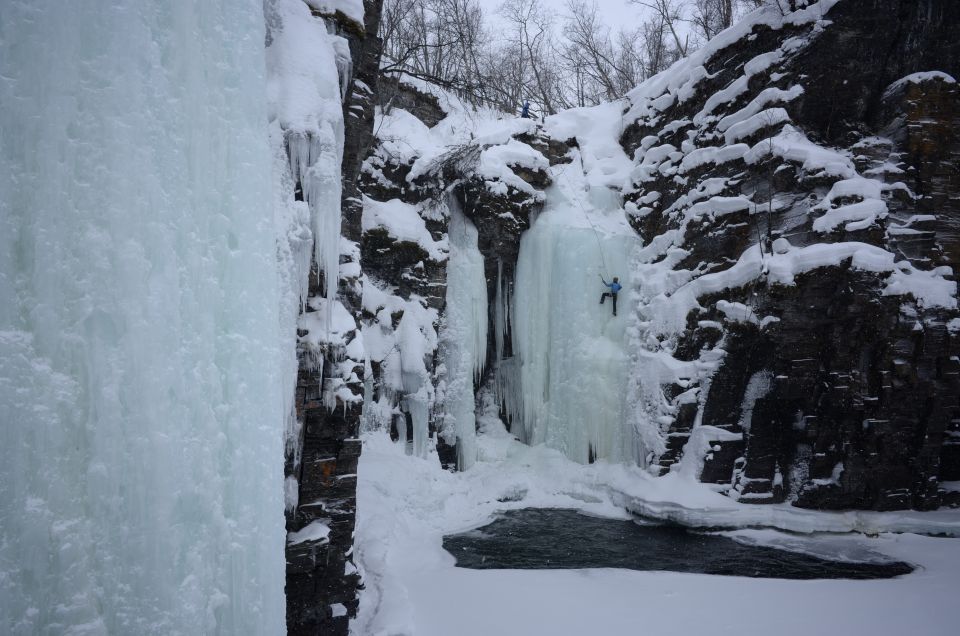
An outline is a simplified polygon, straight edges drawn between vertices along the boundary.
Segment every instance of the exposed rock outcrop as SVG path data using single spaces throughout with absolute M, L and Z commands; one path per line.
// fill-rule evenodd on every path
M 288 494 L 287 529 L 290 534 L 287 550 L 287 633 L 347 635 L 350 619 L 356 615 L 361 578 L 352 558 L 356 505 L 357 465 L 361 450 L 359 435 L 365 365 L 365 356 L 358 326 L 362 310 L 361 254 L 360 250 L 362 203 L 357 187 L 359 169 L 371 143 L 381 44 L 377 34 L 383 0 L 364 0 L 364 24 L 340 12 L 328 15 L 313 9 L 311 13 L 346 45 L 351 62 L 340 69 L 340 82 L 346 89 L 343 95 L 343 149 L 341 166 L 341 212 L 338 277 L 335 297 L 328 298 L 330 288 L 317 262 L 311 262 L 309 284 L 298 331 L 299 372 L 294 401 L 297 437 L 288 448 L 286 470 L 288 487 L 297 491 Z M 308 186 L 299 180 L 293 185 L 298 199 L 303 201 Z
M 686 76 L 633 99 L 638 120 L 625 131 L 621 142 L 640 159 L 632 200 L 635 226 L 648 243 L 642 276 L 668 276 L 682 285 L 651 286 L 641 309 L 645 329 L 658 340 L 648 353 L 697 363 L 699 371 L 664 387 L 664 447 L 651 458 L 666 471 L 686 453 L 700 453 L 698 475 L 744 502 L 788 502 L 810 508 L 929 509 L 940 504 L 937 481 L 954 479 L 958 384 L 954 250 L 957 209 L 956 82 L 939 70 L 955 74 L 960 63 L 955 44 L 960 16 L 950 2 L 847 0 L 821 3 L 779 19 L 760 20 L 734 40 L 706 51 L 701 62 L 677 69 Z M 671 310 L 680 325 L 653 324 Z

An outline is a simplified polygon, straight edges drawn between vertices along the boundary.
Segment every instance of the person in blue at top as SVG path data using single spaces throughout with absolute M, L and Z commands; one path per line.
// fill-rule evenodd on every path
M 603 277 L 601 276 L 604 285 L 606 285 L 610 290 L 609 292 L 605 292 L 601 295 L 600 304 L 604 304 L 606 297 L 609 296 L 612 298 L 613 317 L 617 315 L 617 299 L 618 293 L 622 288 L 618 281 L 618 277 L 613 277 L 612 283 L 607 283 Z
M 522 106 L 521 113 L 521 118 L 530 118 L 530 104 L 529 100 L 525 100 Z

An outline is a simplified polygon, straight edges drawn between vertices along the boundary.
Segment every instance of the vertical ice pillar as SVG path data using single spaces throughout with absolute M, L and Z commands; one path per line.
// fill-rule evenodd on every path
M 450 221 L 448 229 L 450 252 L 447 269 L 446 322 L 443 335 L 444 357 L 447 368 L 447 393 L 444 414 L 453 421 L 458 453 L 458 466 L 461 470 L 469 468 L 476 460 L 475 384 L 486 365 L 488 317 L 487 289 L 483 258 L 478 248 L 478 231 L 464 215 L 457 201 L 451 195 L 449 199 Z
M 431 380 L 424 361 L 427 353 L 427 349 L 418 320 L 411 311 L 406 311 L 400 321 L 397 331 L 401 376 L 402 400 L 405 411 L 410 415 L 412 423 L 413 454 L 422 458 L 427 453 L 429 434 L 429 414 L 434 398 Z
M 495 362 L 498 366 L 503 359 L 506 343 L 511 321 L 510 310 L 512 305 L 510 292 L 512 288 L 511 281 L 504 279 L 503 266 L 502 260 L 498 260 L 497 274 L 496 297 L 494 301 L 494 324 Z
M 278 634 L 284 632 L 283 405 L 278 325 L 279 294 L 271 200 L 261 0 L 143 3 L 104 0 L 92 3 L 4 2 L 0 23 L 0 367 L 0 634 Z

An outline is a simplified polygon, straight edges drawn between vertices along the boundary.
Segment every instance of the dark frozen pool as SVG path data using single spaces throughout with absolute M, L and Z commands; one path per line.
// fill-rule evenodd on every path
M 487 526 L 465 533 L 444 537 L 443 547 L 456 558 L 458 567 L 480 569 L 622 568 L 784 579 L 866 579 L 889 578 L 912 572 L 912 566 L 902 562 L 862 562 L 834 561 L 806 554 L 764 546 L 746 545 L 724 536 L 693 531 L 678 526 L 646 524 L 587 516 L 571 510 L 553 509 L 522 509 L 507 512 Z

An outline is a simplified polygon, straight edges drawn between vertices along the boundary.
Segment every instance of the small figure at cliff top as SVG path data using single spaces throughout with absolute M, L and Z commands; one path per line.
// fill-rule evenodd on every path
M 521 113 L 521 118 L 530 118 L 530 104 L 529 100 L 525 100 L 522 106 Z
M 612 282 L 608 284 L 602 276 L 601 277 L 602 281 L 611 291 L 602 293 L 600 300 L 600 305 L 604 304 L 606 297 L 609 296 L 612 298 L 613 317 L 617 315 L 617 301 L 618 293 L 622 288 L 618 281 L 618 277 L 613 277 Z

